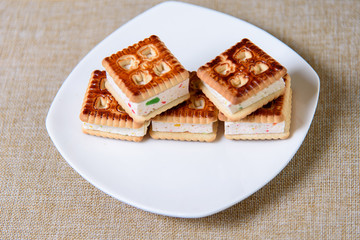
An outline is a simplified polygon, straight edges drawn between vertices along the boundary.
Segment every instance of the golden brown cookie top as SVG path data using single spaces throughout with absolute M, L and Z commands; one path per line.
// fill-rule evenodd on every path
M 102 62 L 102 63 L 108 73 L 114 80 L 117 85 L 132 102 L 139 102 L 144 101 L 160 93 L 165 90 L 170 88 L 187 79 L 189 74 L 179 62 L 167 48 L 163 42 L 157 36 L 153 35 L 106 58 Z
M 206 124 L 211 123 L 217 121 L 218 110 L 215 106 L 202 92 L 199 88 L 199 81 L 200 81 L 195 72 L 190 72 L 190 84 L 189 88 L 190 94 L 190 99 L 168 110 L 157 116 L 152 120 L 156 121 L 171 122 L 183 123 Z
M 133 120 L 123 109 L 105 87 L 106 75 L 106 71 L 95 70 L 92 74 L 86 91 L 82 107 L 80 114 L 81 121 L 93 124 L 98 124 L 116 127 L 138 128 L 144 125 L 134 122 Z
M 222 95 L 233 104 L 238 104 L 262 90 L 285 75 L 287 71 L 283 66 L 248 39 L 244 39 L 239 42 L 209 62 L 199 68 L 197 72 L 199 78 Z

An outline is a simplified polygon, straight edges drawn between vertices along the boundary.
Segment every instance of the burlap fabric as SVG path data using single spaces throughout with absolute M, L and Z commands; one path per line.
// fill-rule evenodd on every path
M 45 127 L 45 117 L 52 101 L 63 82 L 74 67 L 95 45 L 120 26 L 161 1 L 19 1 L 1 0 L 0 5 L 0 239 L 166 239 L 360 239 L 359 174 L 359 84 L 360 1 L 289 1 L 264 0 L 246 1 L 194 1 L 190 2 L 229 14 L 254 24 L 276 36 L 301 55 L 319 74 L 321 81 L 320 99 L 313 123 L 303 144 L 288 166 L 265 187 L 242 202 L 216 215 L 199 219 L 180 219 L 151 214 L 127 205 L 101 192 L 86 181 L 68 165 L 58 152 L 48 136 Z

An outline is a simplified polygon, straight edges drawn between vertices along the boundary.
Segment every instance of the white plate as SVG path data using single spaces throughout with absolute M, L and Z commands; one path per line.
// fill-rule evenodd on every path
M 154 7 L 133 19 L 118 29 L 95 47 L 74 69 L 63 84 L 53 101 L 46 120 L 46 127 L 53 142 L 66 161 L 84 178 L 99 189 L 119 200 L 144 210 L 163 215 L 192 218 L 208 216 L 230 207 L 257 191 L 277 175 L 290 161 L 302 143 L 310 126 L 317 104 L 320 83 L 316 72 L 295 52 L 279 40 L 262 30 L 246 22 L 215 11 L 193 5 L 176 2 L 165 2 Z M 187 69 L 194 70 L 245 37 L 251 40 L 286 67 L 292 78 L 293 98 L 293 109 L 290 138 L 286 140 L 268 141 L 232 141 L 224 138 L 220 129 L 218 139 L 213 143 L 165 141 L 157 141 L 147 137 L 143 142 L 137 143 L 100 138 L 83 134 L 79 117 L 81 105 L 91 72 L 96 69 L 102 69 L 101 62 L 103 58 L 153 34 L 158 35 L 172 52 Z

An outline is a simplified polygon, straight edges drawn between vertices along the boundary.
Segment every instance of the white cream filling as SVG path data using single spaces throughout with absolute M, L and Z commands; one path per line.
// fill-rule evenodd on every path
M 249 106 L 270 95 L 276 92 L 285 87 L 285 83 L 283 79 L 284 78 L 281 78 L 275 82 L 259 92 L 253 96 L 238 104 L 234 105 L 214 89 L 212 88 L 204 82 L 203 83 L 204 85 L 217 100 L 230 112 L 234 114 L 240 110 Z
M 283 121 L 279 123 L 260 123 L 240 122 L 226 122 L 224 123 L 225 127 L 225 134 L 227 135 L 242 134 L 253 134 L 274 133 L 283 133 L 285 129 L 285 121 Z
M 111 133 L 129 136 L 136 136 L 138 137 L 145 136 L 147 132 L 147 129 L 150 123 L 150 121 L 146 122 L 145 122 L 143 126 L 139 128 L 124 128 L 107 126 L 94 124 L 87 123 L 83 122 L 83 127 L 86 129 L 94 130 Z
M 213 123 L 205 124 L 201 124 L 181 123 L 164 122 L 156 121 L 152 121 L 152 129 L 153 131 L 164 132 L 180 132 L 201 133 L 212 133 L 213 131 Z
M 189 93 L 189 79 L 186 80 L 178 84 L 171 88 L 164 91 L 148 100 L 136 103 L 131 101 L 121 90 L 115 83 L 111 76 L 107 74 L 107 78 L 108 82 L 116 92 L 128 106 L 134 114 L 144 116 L 161 107 Z

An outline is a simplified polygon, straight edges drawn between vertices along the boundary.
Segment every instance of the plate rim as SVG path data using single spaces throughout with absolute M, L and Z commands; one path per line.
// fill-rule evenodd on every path
M 296 52 L 276 37 L 264 30 L 250 23 L 231 15 L 208 8 L 188 3 L 172 1 L 166 1 L 158 4 L 146 10 L 128 21 L 116 29 L 97 44 L 83 57 L 73 69 L 62 84 L 55 96 L 50 106 L 45 122 L 46 128 L 49 136 L 56 148 L 68 164 L 81 176 L 93 186 L 115 199 L 142 210 L 153 213 L 166 216 L 188 218 L 197 218 L 209 216 L 218 213 L 242 201 L 258 191 L 270 182 L 287 166 L 301 146 L 304 140 L 307 135 L 313 121 L 314 115 L 315 115 L 318 103 L 320 90 L 320 79 L 318 75 L 311 65 Z M 312 110 L 310 123 L 307 127 L 306 132 L 301 140 L 299 147 L 295 148 L 290 158 L 283 162 L 283 164 L 273 176 L 258 187 L 241 198 L 223 206 L 217 209 L 200 213 L 198 212 L 192 215 L 179 213 L 172 213 L 159 209 L 152 209 L 152 207 L 146 206 L 142 206 L 142 204 L 132 202 L 125 197 L 120 198 L 111 192 L 107 191 L 97 183 L 90 179 L 88 177 L 83 171 L 73 164 L 74 163 L 68 159 L 72 158 L 59 146 L 57 141 L 54 137 L 52 127 L 51 117 L 55 107 L 55 103 L 59 96 L 64 90 L 65 86 L 71 80 L 69 80 L 73 74 L 81 64 L 100 44 L 113 36 L 116 32 L 136 19 L 153 10 L 161 6 L 167 6 L 178 5 L 185 5 L 207 11 L 233 18 L 236 21 L 240 21 L 266 33 L 269 36 L 273 37 L 288 49 L 298 56 L 301 60 L 305 62 L 312 71 L 312 73 L 315 77 L 317 86 L 316 93 L 315 105 Z

